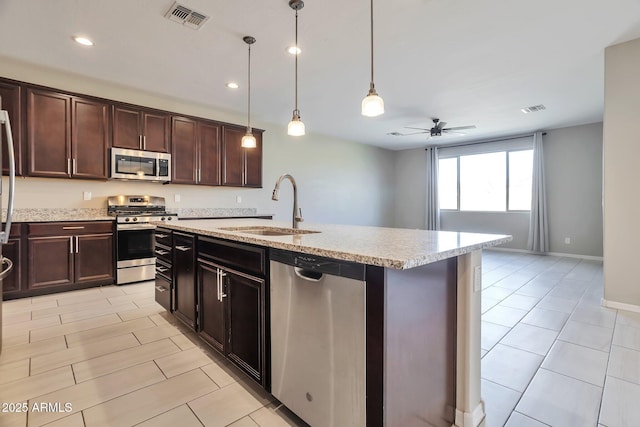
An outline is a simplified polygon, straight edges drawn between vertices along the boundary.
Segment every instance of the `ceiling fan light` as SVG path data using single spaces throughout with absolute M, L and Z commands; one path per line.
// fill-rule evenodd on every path
M 375 117 L 384 114 L 384 102 L 382 98 L 374 91 L 370 91 L 368 95 L 363 99 L 361 106 L 361 112 L 363 116 L 370 117 Z
M 288 135 L 293 136 L 301 136 L 305 135 L 305 127 L 304 123 L 300 119 L 299 113 L 296 109 L 293 114 L 292 120 L 288 124 L 287 131 Z
M 252 133 L 251 131 L 247 131 L 247 133 L 242 137 L 241 142 L 241 147 L 244 148 L 256 148 L 257 144 L 256 138 L 255 137 Z

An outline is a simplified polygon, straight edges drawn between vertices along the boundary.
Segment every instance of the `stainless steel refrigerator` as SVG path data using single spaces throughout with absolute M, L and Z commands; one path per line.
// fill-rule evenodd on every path
M 3 289 L 2 282 L 5 277 L 10 273 L 13 267 L 12 261 L 2 255 L 2 245 L 7 243 L 9 237 L 13 213 L 14 194 L 15 184 L 15 159 L 11 127 L 8 112 L 2 109 L 2 100 L 0 96 L 0 125 L 4 130 L 0 135 L 0 166 L 2 163 L 2 157 L 3 133 L 6 133 L 6 138 L 9 169 L 9 182 L 7 211 L 4 229 L 0 231 L 0 258 L 1 262 L 0 281 L 0 354 L 2 350 L 2 293 Z M 2 181 L 0 178 L 0 202 L 2 198 L 3 190 Z

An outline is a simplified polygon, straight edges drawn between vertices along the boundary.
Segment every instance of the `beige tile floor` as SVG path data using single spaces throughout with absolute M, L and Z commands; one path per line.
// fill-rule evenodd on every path
M 112 286 L 5 302 L 3 306 L 3 351 L 0 357 L 0 403 L 28 403 L 29 413 L 0 413 L 0 426 L 176 426 L 295 426 L 304 424 L 255 385 L 155 303 L 153 282 L 118 287 Z M 640 422 L 640 314 L 602 308 L 602 263 L 577 259 L 488 251 L 483 256 L 482 390 L 487 412 L 486 426 L 575 426 L 636 427 Z M 33 411 L 33 404 L 58 403 L 61 411 Z M 72 405 L 65 413 L 64 403 Z
M 497 251 L 486 251 L 483 255 L 482 376 L 482 393 L 486 408 L 486 426 L 529 427 L 544 426 L 565 427 L 635 427 L 640 425 L 640 314 L 601 307 L 603 293 L 603 275 L 601 262 L 551 256 L 539 256 Z
M 27 404 L 28 412 L 16 412 L 16 406 L 3 408 L 14 412 L 0 412 L 0 427 L 24 426 L 177 426 L 224 426 L 245 427 L 296 426 L 304 424 L 269 395 L 257 387 L 238 370 L 223 359 L 155 303 L 153 282 L 123 286 L 111 286 L 3 302 L 3 350 L 0 356 L 0 403 Z M 54 404 L 37 412 L 40 404 Z

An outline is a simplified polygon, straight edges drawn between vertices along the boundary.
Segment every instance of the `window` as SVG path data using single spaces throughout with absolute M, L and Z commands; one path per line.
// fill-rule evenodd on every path
M 529 150 L 505 151 L 477 154 L 462 155 L 439 159 L 439 175 L 438 180 L 440 209 L 447 210 L 474 211 L 523 211 L 530 210 L 531 197 L 533 150 Z

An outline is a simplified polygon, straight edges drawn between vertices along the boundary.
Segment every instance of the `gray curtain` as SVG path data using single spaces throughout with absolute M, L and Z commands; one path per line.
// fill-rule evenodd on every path
M 547 214 L 545 176 L 544 168 L 543 147 L 542 132 L 536 132 L 533 137 L 533 161 L 532 184 L 532 197 L 529 232 L 528 239 L 528 249 L 532 251 L 545 253 L 549 251 L 548 222 Z
M 440 230 L 440 216 L 438 196 L 438 151 L 437 147 L 431 147 L 426 149 L 427 155 L 427 171 L 426 206 L 426 221 L 425 228 L 428 230 Z

